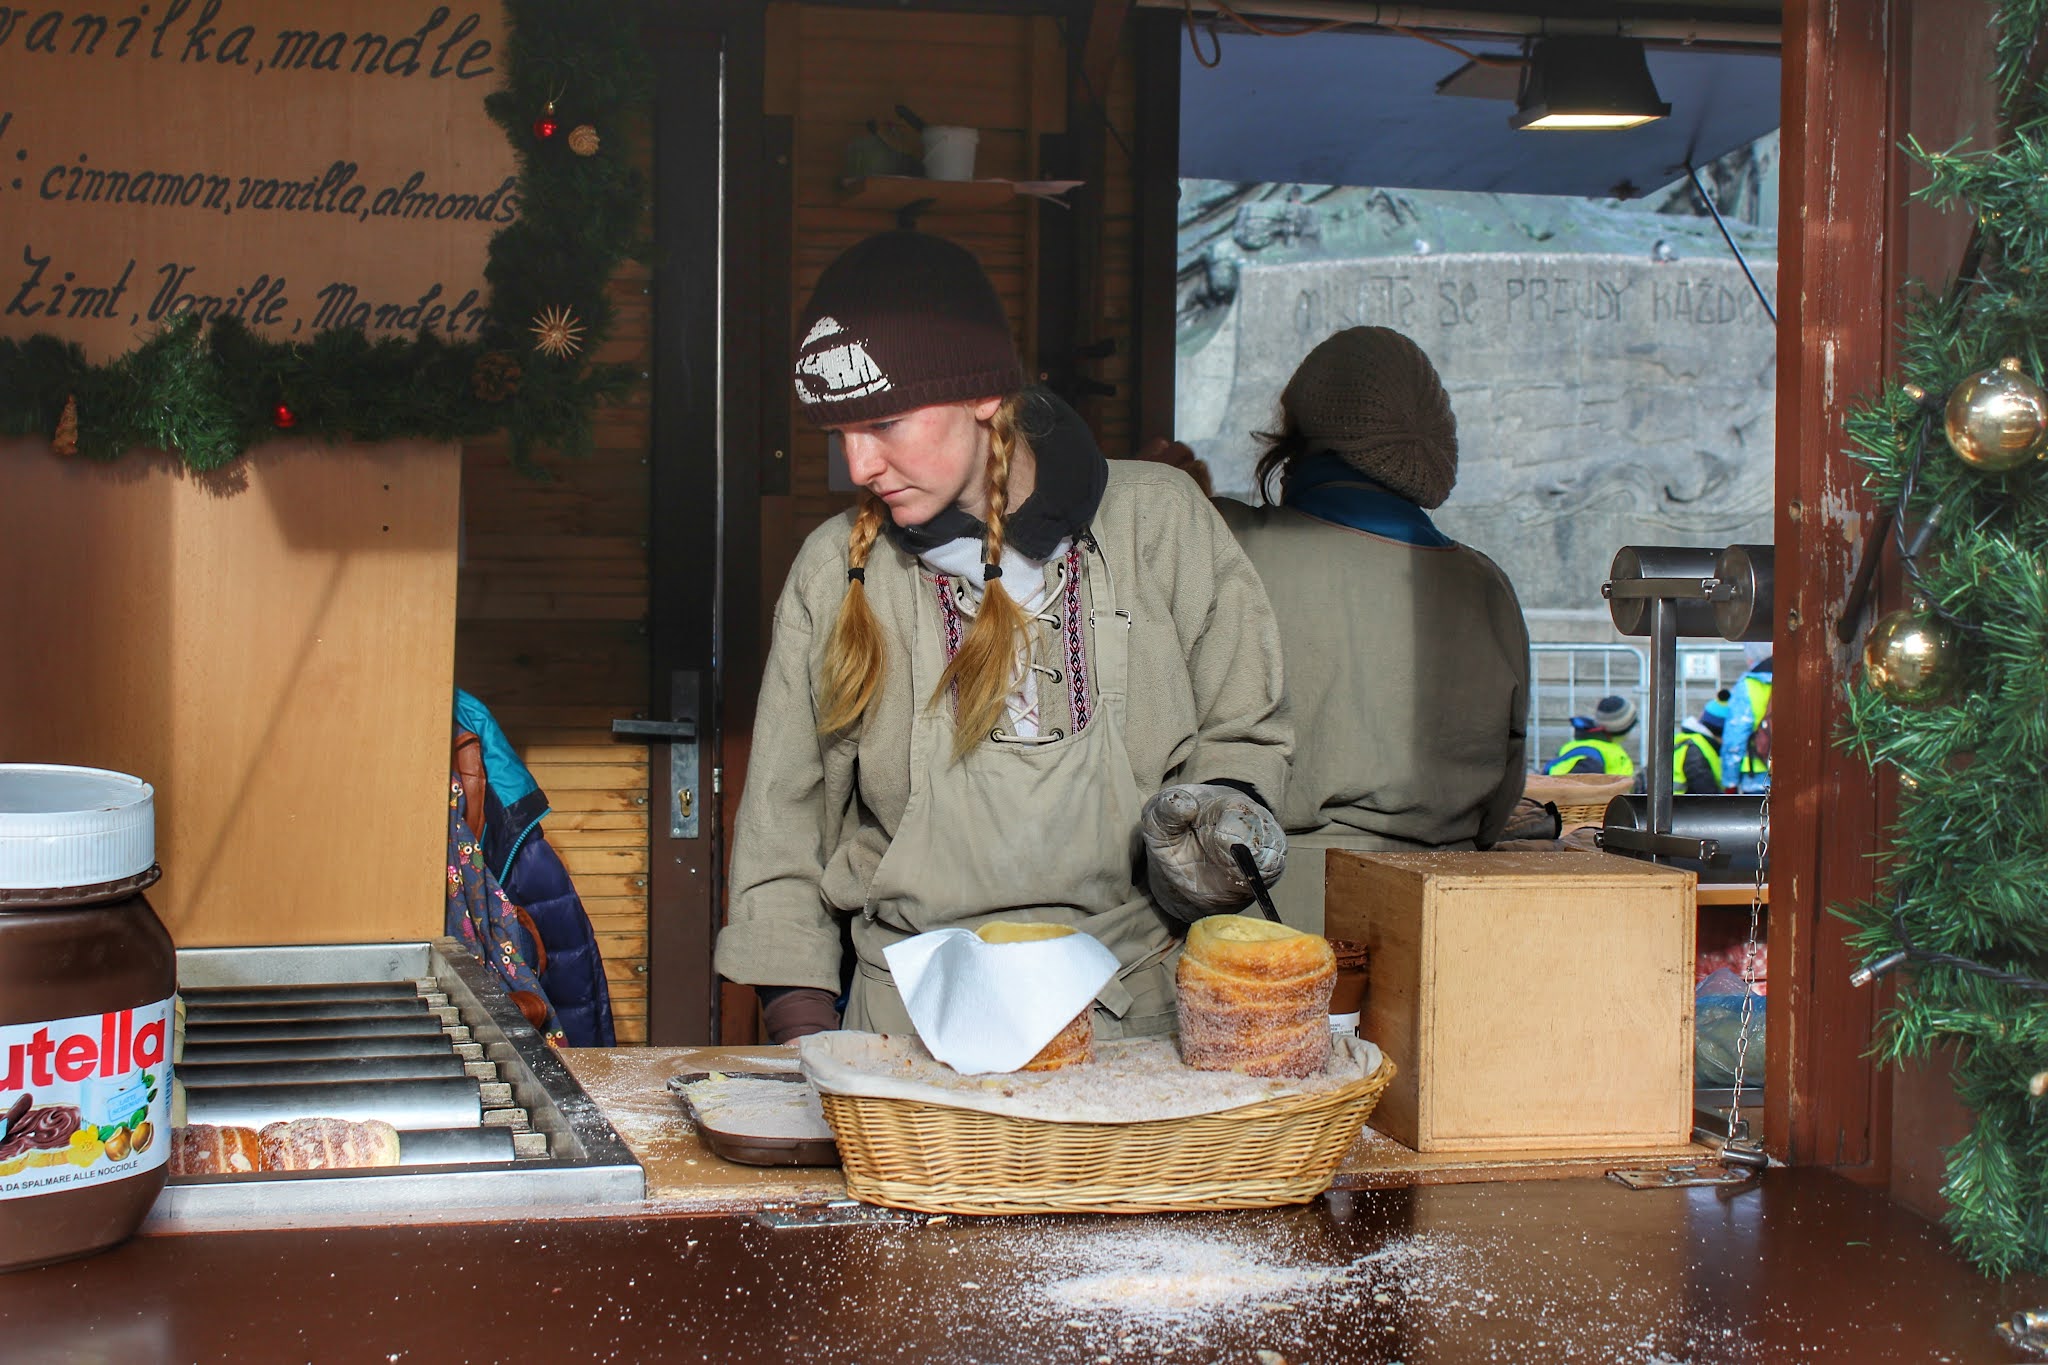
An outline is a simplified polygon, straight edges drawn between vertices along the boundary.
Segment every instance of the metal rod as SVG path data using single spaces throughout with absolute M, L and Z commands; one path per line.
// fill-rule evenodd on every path
M 189 1056 L 176 1067 L 176 1075 L 188 1087 L 306 1082 L 317 1083 L 422 1079 L 465 1076 L 465 1063 L 451 1051 L 444 1054 L 374 1057 L 355 1056 L 330 1058 L 251 1061 L 201 1061 Z
M 1713 577 L 1652 577 L 1613 580 L 1603 585 L 1603 596 L 1610 599 L 1628 599 L 1720 600 L 1729 595 L 1719 578 Z
M 305 1037 L 382 1036 L 435 1036 L 442 1033 L 442 1025 L 435 1016 L 426 1015 L 414 1017 L 378 1017 L 343 1019 L 311 1019 L 245 1023 L 209 1023 L 187 1024 L 187 1043 L 274 1041 Z
M 516 1154 L 510 1129 L 495 1127 L 476 1127 L 406 1131 L 400 1136 L 400 1161 L 402 1165 L 482 1164 L 514 1161 Z
M 294 1083 L 270 1085 L 188 1086 L 186 1092 L 187 1122 L 259 1128 L 269 1123 L 309 1117 L 326 1117 L 356 1120 L 380 1119 L 401 1130 L 462 1127 L 482 1124 L 481 1093 L 477 1081 L 459 1077 L 443 1079 L 331 1083 Z
M 318 1001 L 283 1000 L 225 1004 L 188 1002 L 186 1013 L 187 1025 L 250 1024 L 295 1020 L 347 1020 L 377 1017 L 426 1017 L 428 1008 L 426 1001 L 416 995 L 409 999 Z
M 256 1041 L 209 1042 L 188 1037 L 180 1065 L 225 1062 L 290 1062 L 340 1058 L 381 1058 L 415 1056 L 454 1056 L 454 1046 L 444 1033 L 432 1036 L 334 1037 L 310 1037 Z
M 1677 622 L 1676 606 L 1670 599 L 1659 597 L 1651 601 L 1652 627 L 1651 682 L 1648 711 L 1650 761 L 1648 779 L 1651 831 L 1658 834 L 1671 834 L 1673 750 L 1674 746 Z
M 194 1006 L 238 1005 L 287 1001 L 315 1003 L 374 1000 L 419 1000 L 418 988 L 409 982 L 362 982 L 300 985 L 209 987 L 182 988 L 180 994 L 189 1011 Z
M 1380 27 L 1421 29 L 1444 33 L 1491 34 L 1509 37 L 1556 35 L 1618 36 L 1687 44 L 1712 43 L 1778 49 L 1783 41 L 1780 26 L 1681 18 L 1649 18 L 1637 17 L 1582 19 L 1532 13 L 1467 11 L 1418 5 L 1371 3 L 1367 0 L 1257 0 L 1248 4 L 1233 3 L 1231 7 L 1256 17 L 1346 22 Z M 1138 7 L 1181 10 L 1185 0 L 1137 0 Z M 1192 0 L 1195 10 L 1218 12 L 1217 0 Z

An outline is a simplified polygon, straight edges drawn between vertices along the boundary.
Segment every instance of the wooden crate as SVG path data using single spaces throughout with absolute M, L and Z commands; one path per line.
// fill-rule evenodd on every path
M 1692 1126 L 1694 875 L 1620 857 L 1590 852 L 1367 854 L 1333 851 L 1328 854 L 1327 933 L 1369 945 L 1371 976 L 1360 1031 L 1387 1051 L 1401 1071 L 1373 1114 L 1373 1127 L 1422 1152 L 1548 1149 L 1595 1152 L 1685 1142 Z

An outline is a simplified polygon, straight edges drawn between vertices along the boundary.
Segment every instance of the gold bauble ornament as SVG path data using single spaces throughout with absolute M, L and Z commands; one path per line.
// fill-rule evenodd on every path
M 1945 408 L 1945 432 L 1950 446 L 1964 463 L 1979 471 L 1996 473 L 2014 470 L 2048 451 L 2048 393 L 2024 373 L 2017 358 L 2008 357 L 1992 368 L 1968 377 L 1951 392 Z
M 1888 613 L 1872 626 L 1864 647 L 1864 668 L 1870 684 L 1889 699 L 1906 705 L 1933 702 L 1949 689 L 1959 667 L 1959 654 L 1953 628 L 1930 612 L 1903 609 Z
M 574 154 L 584 157 L 592 156 L 599 150 L 601 143 L 600 137 L 593 125 L 582 124 L 572 128 L 567 137 L 567 145 Z

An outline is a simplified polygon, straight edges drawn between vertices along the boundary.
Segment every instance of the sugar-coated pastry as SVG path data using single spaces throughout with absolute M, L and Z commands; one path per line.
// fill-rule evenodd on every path
M 1049 1071 L 1094 1061 L 1092 1003 L 1082 1010 L 1021 1069 L 1027 1071 Z M 1053 923 L 994 921 L 977 928 L 976 933 L 984 942 L 996 945 L 1045 941 L 1069 936 L 1076 932 L 1072 927 Z
M 1092 1003 L 1082 1010 L 1021 1069 L 1028 1072 L 1049 1071 L 1094 1061 L 1093 1008 Z
M 261 1144 L 257 1130 L 244 1127 L 194 1124 L 172 1130 L 168 1172 L 172 1175 L 227 1175 L 253 1172 L 262 1168 Z
M 1269 1076 L 1304 1077 L 1324 1070 L 1331 1052 L 1328 1006 L 1335 975 L 1334 955 L 1326 939 L 1263 920 L 1228 915 L 1207 917 L 1193 924 L 1176 974 L 1181 1056 L 1190 1068 Z
M 319 1170 L 393 1166 L 399 1164 L 400 1146 L 397 1130 L 382 1120 L 353 1121 L 333 1118 L 307 1118 L 269 1124 L 259 1133 L 265 1170 Z

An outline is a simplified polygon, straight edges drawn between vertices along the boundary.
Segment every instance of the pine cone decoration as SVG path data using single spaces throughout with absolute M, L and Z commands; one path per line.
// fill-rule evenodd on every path
M 586 157 L 594 155 L 600 148 L 600 137 L 593 125 L 581 124 L 570 130 L 567 139 L 567 144 L 572 152 L 579 156 Z
M 78 413 L 75 395 L 67 397 L 51 440 L 51 449 L 55 455 L 68 458 L 76 455 L 78 451 Z
M 503 402 L 516 394 L 523 371 L 517 357 L 508 351 L 497 350 L 485 353 L 477 361 L 472 372 L 473 391 L 480 400 L 491 403 Z

